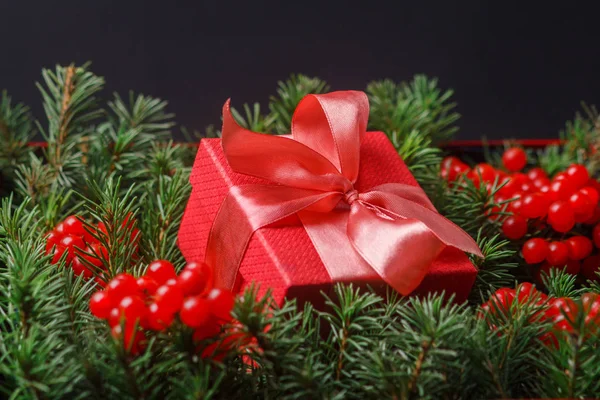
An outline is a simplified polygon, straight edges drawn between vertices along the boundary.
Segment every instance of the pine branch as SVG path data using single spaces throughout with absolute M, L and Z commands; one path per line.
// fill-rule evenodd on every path
M 397 85 L 390 80 L 371 82 L 367 87 L 367 93 L 369 97 L 370 107 L 369 127 L 373 130 L 383 131 L 391 137 L 396 134 L 402 139 L 415 130 L 435 144 L 449 140 L 459 129 L 453 125 L 459 119 L 460 115 L 454 111 L 456 104 L 449 101 L 453 93 L 451 90 L 442 92 L 437 86 L 437 79 L 429 79 L 423 75 L 416 75 L 410 83 L 401 83 Z
M 294 111 L 302 98 L 309 94 L 317 94 L 329 92 L 329 85 L 318 78 L 313 78 L 300 74 L 292 74 L 287 80 L 278 82 L 277 96 L 271 96 L 269 104 L 270 114 L 266 120 L 274 120 L 274 132 L 277 134 L 286 134 L 290 132 L 291 128 L 291 122 Z
M 107 257 L 95 253 L 94 256 L 103 260 L 105 275 L 102 279 L 109 280 L 119 273 L 132 271 L 139 260 L 138 251 L 140 236 L 135 217 L 138 210 L 137 199 L 133 194 L 134 187 L 128 189 L 125 194 L 121 196 L 120 181 L 109 178 L 104 188 L 95 182 L 88 182 L 89 186 L 94 194 L 93 198 L 83 198 L 85 207 L 90 215 L 94 220 L 103 223 L 106 232 L 96 230 L 96 227 L 86 222 L 87 231 L 106 249 Z
M 260 103 L 253 103 L 252 108 L 246 102 L 243 106 L 244 110 L 244 116 L 233 107 L 231 109 L 232 114 L 239 125 L 254 132 L 267 133 L 271 133 L 276 120 L 276 115 L 271 114 L 263 116 L 260 111 Z
M 596 398 L 600 392 L 600 372 L 598 348 L 600 344 L 596 325 L 586 322 L 587 315 L 579 312 L 575 318 L 568 315 L 563 315 L 574 328 L 571 332 L 565 331 L 558 331 L 553 334 L 557 339 L 559 349 L 552 351 L 547 351 L 538 359 L 538 367 L 546 372 L 541 377 L 541 386 L 540 395 L 546 397 L 577 398 Z M 583 306 L 581 301 L 576 301 L 577 306 L 581 310 Z
M 142 243 L 146 261 L 150 262 L 157 259 L 166 259 L 178 265 L 182 263 L 183 259 L 176 245 L 178 230 L 185 208 L 186 200 L 189 196 L 191 189 L 188 178 L 188 174 L 178 170 L 172 177 L 163 175 L 158 178 L 158 182 L 144 185 L 144 190 L 148 193 L 155 193 L 155 195 L 149 195 L 144 198 L 143 205 L 143 214 L 141 228 L 143 235 Z
M 568 273 L 564 269 L 558 268 L 551 268 L 548 275 L 544 271 L 541 277 L 544 285 L 548 292 L 548 296 L 559 297 L 578 297 L 582 290 L 576 288 L 576 276 Z
M 11 100 L 6 91 L 2 91 L 0 103 L 0 139 L 2 143 L 0 147 L 0 169 L 3 175 L 12 180 L 16 169 L 22 164 L 28 160 L 32 149 L 28 144 L 35 135 L 35 131 L 33 127 L 29 108 L 21 103 L 12 106 Z
M 63 288 L 63 283 L 55 266 L 49 264 L 49 256 L 45 255 L 43 237 L 39 233 L 39 227 L 35 209 L 28 211 L 26 201 L 13 210 L 12 199 L 3 200 L 0 218 L 0 259 L 3 267 L 0 271 L 0 298 L 5 299 L 0 304 L 0 378 L 6 382 L 2 389 L 5 393 L 21 398 L 39 398 L 43 397 L 56 398 L 67 395 L 79 381 L 80 377 L 75 364 L 69 361 L 75 358 L 72 346 L 61 338 L 63 308 L 58 300 Z
M 46 133 L 38 123 L 38 125 L 48 144 L 44 152 L 47 161 L 57 177 L 56 184 L 63 187 L 72 187 L 82 175 L 83 167 L 81 151 L 77 148 L 82 138 L 88 131 L 88 124 L 103 114 L 102 110 L 96 108 L 96 100 L 94 95 L 101 90 L 104 84 L 103 78 L 98 77 L 87 71 L 87 65 L 80 67 L 71 66 L 65 67 L 57 66 L 55 72 L 48 70 L 42 70 L 45 87 L 38 83 L 37 85 L 44 99 L 44 109 L 48 118 L 49 126 Z
M 436 190 L 440 183 L 440 167 L 442 160 L 442 153 L 440 149 L 432 146 L 430 139 L 422 135 L 418 131 L 414 130 L 403 138 L 398 131 L 393 131 L 390 136 L 390 139 L 397 150 L 399 155 L 424 190 L 428 193 Z
M 518 266 L 517 258 L 518 250 L 514 244 L 506 240 L 502 240 L 498 235 L 491 237 L 486 237 L 480 230 L 477 236 L 477 243 L 485 258 L 479 258 L 471 255 L 471 260 L 478 270 L 478 272 L 474 286 L 471 291 L 470 296 L 471 303 L 476 304 L 481 303 L 481 299 L 490 292 L 494 292 L 501 287 L 509 287 L 513 284 L 515 277 L 514 271 Z

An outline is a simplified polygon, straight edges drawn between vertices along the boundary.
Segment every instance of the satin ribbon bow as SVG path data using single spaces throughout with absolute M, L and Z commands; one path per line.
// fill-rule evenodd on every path
M 374 276 L 373 271 L 402 295 L 409 294 L 420 284 L 435 259 L 446 246 L 452 246 L 467 252 L 482 256 L 477 244 L 468 234 L 438 213 L 421 188 L 399 183 L 384 184 L 361 193 L 353 188 L 359 173 L 360 144 L 366 130 L 369 111 L 368 99 L 362 91 L 343 91 L 320 95 L 308 95 L 299 103 L 292 120 L 292 138 L 255 133 L 239 126 L 232 117 L 228 99 L 223 108 L 222 146 L 227 160 L 233 171 L 265 179 L 275 183 L 270 185 L 256 184 L 233 186 L 221 205 L 210 232 L 205 261 L 215 267 L 217 285 L 232 288 L 251 235 L 257 230 L 294 214 L 298 215 L 330 276 L 336 281 L 351 280 L 361 276 Z

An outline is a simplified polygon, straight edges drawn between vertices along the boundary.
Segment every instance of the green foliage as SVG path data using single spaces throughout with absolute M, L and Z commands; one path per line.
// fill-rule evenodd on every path
M 28 161 L 32 149 L 29 144 L 35 133 L 29 112 L 29 108 L 21 103 L 12 105 L 12 99 L 8 95 L 6 91 L 2 91 L 0 101 L 0 140 L 3 146 L 0 146 L 0 169 L 4 175 L 10 179 L 14 179 L 15 169 L 21 164 Z
M 248 104 L 243 104 L 245 115 L 240 114 L 233 106 L 231 109 L 232 114 L 240 126 L 255 132 L 266 133 L 270 133 L 272 130 L 277 118 L 273 113 L 266 116 L 262 116 L 259 103 L 254 103 L 251 109 Z
M 436 145 L 450 139 L 458 129 L 454 124 L 461 116 L 454 111 L 456 104 L 450 101 L 453 91 L 449 90 L 443 91 L 437 87 L 437 79 L 430 79 L 423 75 L 416 75 L 410 83 L 404 82 L 397 84 L 390 80 L 385 80 L 373 82 L 368 85 L 366 90 L 369 97 L 370 109 L 369 128 L 382 131 L 392 137 L 397 134 L 401 140 L 415 130 Z
M 576 276 L 566 273 L 565 268 L 550 268 L 550 274 L 542 273 L 542 280 L 550 296 L 559 297 L 576 297 L 580 294 L 581 290 L 576 288 Z
M 510 287 L 514 281 L 515 277 L 514 271 L 518 266 L 516 255 L 517 255 L 517 250 L 511 242 L 501 239 L 499 234 L 489 237 L 482 234 L 481 229 L 477 237 L 477 242 L 485 258 L 480 258 L 475 256 L 471 256 L 471 260 L 478 270 L 477 277 L 473 288 L 471 291 L 470 299 L 472 303 L 479 304 L 484 296 L 489 292 L 493 292 L 502 287 Z
M 94 95 L 103 88 L 104 79 L 96 76 L 87 70 L 87 65 L 80 67 L 71 66 L 65 67 L 57 66 L 54 72 L 47 69 L 42 71 L 45 85 L 37 84 L 44 101 L 44 108 L 48 121 L 48 129 L 44 130 L 39 123 L 38 126 L 48 144 L 44 152 L 48 165 L 54 176 L 52 184 L 55 187 L 64 187 L 69 188 L 80 182 L 83 177 L 84 166 L 80 147 L 83 137 L 91 132 L 89 124 L 102 115 L 104 110 L 96 108 L 96 99 Z
M 286 134 L 290 132 L 293 113 L 301 99 L 308 94 L 314 94 L 325 93 L 329 91 L 329 85 L 321 79 L 300 74 L 293 74 L 285 81 L 278 81 L 277 96 L 271 96 L 269 104 L 270 114 L 274 121 L 274 132 L 278 134 Z

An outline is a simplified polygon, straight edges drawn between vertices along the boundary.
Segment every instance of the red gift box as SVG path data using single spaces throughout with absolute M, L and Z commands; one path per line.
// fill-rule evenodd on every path
M 298 217 L 294 215 L 277 224 L 260 229 L 252 235 L 239 269 L 236 283 L 237 289 L 242 289 L 254 282 L 260 284 L 260 295 L 271 287 L 275 299 L 280 305 L 285 297 L 295 298 L 299 301 L 319 301 L 321 291 L 329 292 L 334 284 Z M 180 249 L 188 262 L 204 260 L 206 248 L 212 224 L 226 195 L 231 187 L 252 184 L 269 184 L 267 181 L 232 171 L 227 161 L 219 139 L 202 139 L 199 148 L 190 180 L 193 188 L 181 225 L 179 236 Z M 416 181 L 386 136 L 380 132 L 367 132 L 360 147 L 360 169 L 355 187 L 360 193 L 383 183 L 402 183 L 413 186 L 418 186 Z M 443 291 L 455 294 L 457 301 L 465 300 L 478 273 L 464 252 L 448 246 L 433 263 L 424 279 L 412 295 Z M 386 286 L 375 273 L 353 281 L 362 285 L 367 284 L 380 290 Z

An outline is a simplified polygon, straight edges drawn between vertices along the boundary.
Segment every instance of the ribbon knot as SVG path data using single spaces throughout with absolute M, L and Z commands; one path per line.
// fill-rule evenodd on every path
M 255 184 L 232 187 L 220 207 L 209 235 L 205 261 L 215 268 L 215 285 L 232 288 L 251 236 L 257 230 L 294 214 L 298 216 L 333 281 L 355 280 L 376 274 L 401 294 L 409 294 L 420 284 L 435 259 L 447 245 L 482 256 L 481 252 L 473 239 L 457 226 L 439 214 L 420 187 L 399 183 L 390 183 L 377 186 L 359 194 L 354 188 L 359 173 L 361 140 L 366 131 L 369 109 L 368 100 L 364 92 L 347 91 L 318 95 L 307 95 L 299 104 L 293 116 L 291 138 L 256 133 L 240 127 L 232 116 L 228 100 L 223 109 L 222 148 L 232 171 L 268 180 L 276 184 Z M 341 210 L 336 206 L 342 198 L 353 207 Z
M 344 198 L 348 205 L 352 205 L 356 200 L 358 200 L 359 195 L 356 189 L 351 189 L 344 194 Z

